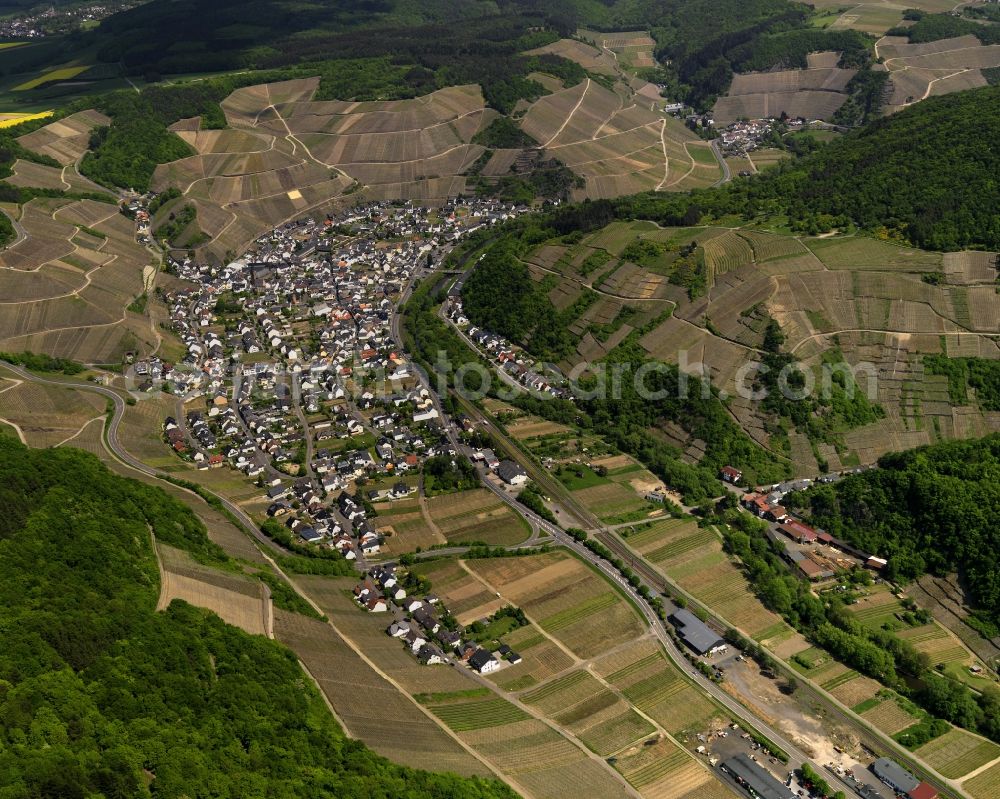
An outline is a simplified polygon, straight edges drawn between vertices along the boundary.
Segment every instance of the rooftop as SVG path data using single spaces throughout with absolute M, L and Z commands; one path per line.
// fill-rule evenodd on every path
M 788 788 L 780 782 L 768 771 L 750 759 L 748 755 L 742 753 L 722 763 L 723 768 L 749 789 L 751 793 L 762 799 L 795 799 L 795 794 Z

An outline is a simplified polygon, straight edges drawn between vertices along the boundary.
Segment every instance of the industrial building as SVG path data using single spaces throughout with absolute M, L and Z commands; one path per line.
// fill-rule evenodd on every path
M 721 768 L 735 779 L 746 791 L 750 796 L 759 799 L 795 799 L 795 794 L 765 769 L 750 759 L 747 754 L 742 753 L 723 762 Z
M 709 653 L 725 645 L 724 640 L 706 625 L 691 612 L 685 609 L 678 609 L 668 617 L 671 623 L 675 626 L 678 635 L 685 644 L 700 656 Z

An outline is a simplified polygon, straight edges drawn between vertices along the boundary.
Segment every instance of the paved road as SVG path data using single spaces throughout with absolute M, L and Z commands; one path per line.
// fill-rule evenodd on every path
M 711 144 L 711 148 L 723 171 L 723 177 L 713 185 L 719 185 L 728 182 L 732 179 L 731 170 L 727 161 L 723 156 L 717 140 L 712 140 Z
M 4 367 L 25 380 L 42 384 L 65 387 L 99 394 L 111 400 L 114 405 L 111 419 L 107 427 L 106 438 L 108 446 L 114 456 L 125 465 L 134 470 L 153 478 L 165 480 L 169 482 L 174 478 L 170 475 L 147 465 L 130 454 L 119 441 L 119 432 L 121 423 L 126 407 L 126 402 L 118 392 L 103 386 L 42 377 L 6 362 L 2 362 Z M 271 550 L 284 555 L 291 553 L 270 539 L 261 532 L 250 516 L 237 505 L 224 497 L 204 489 L 207 493 L 217 498 L 224 508 L 235 517 L 248 533 Z

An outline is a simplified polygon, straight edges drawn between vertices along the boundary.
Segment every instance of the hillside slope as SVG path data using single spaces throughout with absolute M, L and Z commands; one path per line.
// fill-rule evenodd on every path
M 0 634 L 5 642 L 0 658 L 0 794 L 6 797 L 268 796 L 273 797 L 510 797 L 512 793 L 499 783 L 417 771 L 392 764 L 344 736 L 288 650 L 225 624 L 214 615 L 177 600 L 163 613 L 155 612 L 159 587 L 149 529 L 162 541 L 186 549 L 202 561 L 226 559 L 207 539 L 203 525 L 184 507 L 158 489 L 112 475 L 95 457 L 76 450 L 30 450 L 0 435 L 0 591 Z
M 819 220 L 821 216 L 845 218 L 870 231 L 885 227 L 923 248 L 945 250 L 967 247 L 1000 248 L 1000 185 L 995 177 L 1000 173 L 1000 152 L 995 143 L 1000 132 L 1000 87 L 989 87 L 928 100 L 846 136 L 805 159 L 789 163 L 781 171 L 730 190 L 725 194 L 746 194 L 748 208 L 759 207 L 759 201 L 778 201 L 793 219 L 807 222 L 812 218 L 829 227 L 830 220 Z

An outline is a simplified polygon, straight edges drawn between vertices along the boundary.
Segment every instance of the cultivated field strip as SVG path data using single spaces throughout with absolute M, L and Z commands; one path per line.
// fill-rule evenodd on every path
M 464 173 L 484 150 L 470 143 L 473 136 L 496 115 L 486 108 L 478 86 L 449 87 L 423 97 L 399 101 L 371 102 L 313 101 L 319 79 L 302 79 L 236 89 L 222 104 L 230 128 L 205 132 L 188 123 L 176 131 L 195 150 L 195 155 L 158 167 L 153 180 L 156 190 L 176 185 L 197 207 L 200 227 L 212 240 L 204 247 L 218 255 L 230 250 L 241 250 L 249 241 L 279 223 L 321 208 L 334 208 L 348 189 L 365 188 L 374 199 L 411 199 L 438 203 L 465 190 Z
M 553 553 L 537 557 L 470 561 L 467 566 L 499 592 L 504 599 L 521 607 L 566 648 L 582 658 L 590 657 L 641 634 L 643 627 L 635 611 L 606 581 L 583 564 L 561 553 Z M 587 607 L 585 614 L 580 612 L 581 607 Z
M 73 164 L 81 158 L 88 149 L 90 134 L 93 129 L 110 125 L 111 119 L 93 109 L 78 112 L 44 126 L 33 132 L 19 137 L 17 141 L 25 148 L 53 158 L 63 165 Z
M 467 775 L 489 775 L 489 771 L 482 762 L 472 756 L 443 731 L 432 719 L 417 711 L 418 706 L 379 674 L 348 646 L 329 625 L 282 610 L 275 609 L 275 632 L 277 639 L 291 648 L 314 676 L 350 735 L 359 739 L 375 751 L 399 763 L 419 768 L 434 764 L 435 768 Z
M 110 362 L 118 360 L 129 346 L 144 344 L 151 350 L 155 336 L 148 319 L 125 312 L 125 307 L 144 290 L 143 272 L 151 257 L 135 240 L 132 224 L 119 213 L 116 205 L 89 200 L 73 201 L 62 199 L 37 198 L 23 205 L 18 222 L 27 236 L 0 253 L 0 306 L 7 305 L 6 313 L 0 315 L 0 347 L 9 351 L 42 351 L 87 362 Z

